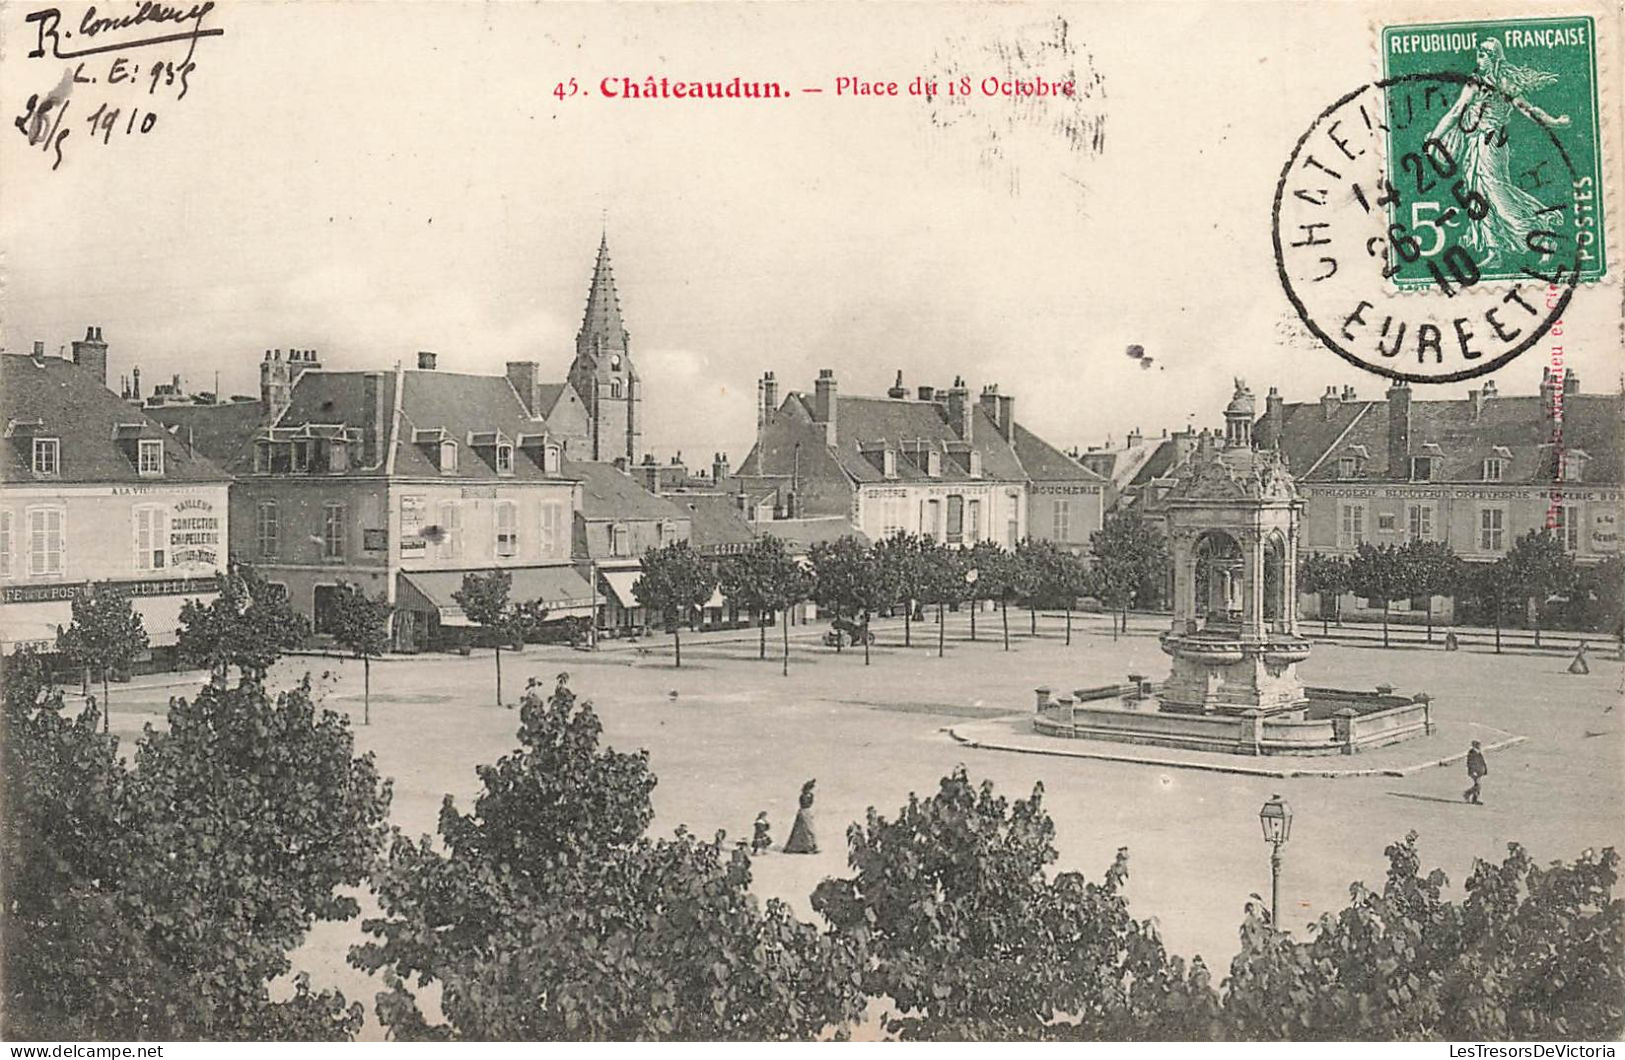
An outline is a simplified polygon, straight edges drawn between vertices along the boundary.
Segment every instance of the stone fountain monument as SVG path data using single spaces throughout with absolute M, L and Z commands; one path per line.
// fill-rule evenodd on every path
M 1302 504 L 1284 459 L 1275 449 L 1255 446 L 1251 431 L 1257 414 L 1253 395 L 1239 378 L 1226 412 L 1223 439 L 1204 432 L 1189 462 L 1177 469 L 1177 482 L 1160 501 L 1166 515 L 1173 571 L 1171 628 L 1161 636 L 1161 649 L 1171 657 L 1170 675 L 1160 686 L 1134 676 L 1128 684 L 1079 689 L 1071 696 L 1052 698 L 1049 689 L 1039 689 L 1035 730 L 1050 735 L 1250 754 L 1350 754 L 1432 732 L 1429 697 L 1397 697 L 1385 686 L 1373 692 L 1304 687 L 1296 666 L 1310 656 L 1310 643 L 1298 632 L 1296 577 Z

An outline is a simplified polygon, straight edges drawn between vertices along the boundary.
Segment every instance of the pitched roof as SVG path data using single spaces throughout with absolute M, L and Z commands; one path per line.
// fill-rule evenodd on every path
M 555 383 L 538 383 L 535 389 L 537 405 L 536 413 L 544 418 L 552 413 L 559 400 L 564 394 L 568 384 L 563 382 Z
M 605 352 L 624 352 L 626 336 L 609 256 L 606 233 L 602 238 L 598 250 L 578 342 L 578 351 L 583 345 L 589 350 L 595 350 L 601 346 Z
M 173 435 L 233 475 L 252 469 L 253 453 L 250 443 L 264 421 L 266 409 L 259 401 L 211 405 L 172 405 L 146 409 L 148 415 L 166 426 Z
M 59 358 L 34 359 L 26 354 L 0 354 L 0 409 L 11 444 L 0 447 L 0 482 L 141 483 L 227 482 L 231 477 L 199 452 L 190 451 L 142 409 L 127 403 L 78 365 Z M 136 463 L 137 447 L 131 443 L 141 439 L 164 441 L 164 468 L 162 476 L 141 476 Z M 33 474 L 33 437 L 49 437 L 58 439 L 59 473 L 46 477 Z
M 1012 444 L 1021 465 L 1030 479 L 1037 481 L 1083 481 L 1104 482 L 1101 477 L 1072 458 L 1044 441 L 1017 422 L 1014 426 Z
M 843 517 L 837 516 L 807 517 L 754 523 L 758 537 L 770 536 L 785 542 L 791 552 L 804 552 L 814 544 L 833 541 L 849 536 L 863 542 L 867 541 L 866 536 Z
M 530 416 L 506 376 L 486 376 L 428 370 L 407 370 L 400 373 L 310 370 L 301 375 L 292 392 L 289 405 L 276 422 L 277 427 L 332 424 L 364 427 L 372 416 L 379 416 L 384 440 L 390 435 L 397 377 L 401 386 L 401 423 L 396 437 L 395 475 L 478 480 L 544 480 L 562 477 L 544 474 L 537 460 L 516 452 L 513 475 L 499 475 L 493 465 L 494 455 L 485 459 L 478 449 L 492 447 L 499 438 L 518 446 L 522 435 L 537 436 L 546 432 L 545 420 Z M 458 460 L 456 470 L 442 474 L 430 453 L 441 437 L 476 451 Z M 368 409 L 364 381 L 369 374 L 378 378 L 377 409 Z M 377 474 L 377 468 L 352 467 L 347 474 Z M 433 443 L 416 441 L 419 431 L 436 438 Z
M 1412 400 L 1408 455 L 1434 457 L 1430 481 L 1482 483 L 1484 459 L 1496 456 L 1503 461 L 1500 483 L 1551 483 L 1556 470 L 1551 430 L 1539 396 L 1496 396 L 1482 399 L 1481 411 L 1475 417 L 1473 400 Z M 1288 405 L 1283 409 L 1282 447 L 1296 476 L 1312 481 L 1338 480 L 1338 458 L 1362 453 L 1360 479 L 1389 480 L 1408 478 L 1409 468 L 1390 468 L 1388 446 L 1389 403 L 1383 400 L 1338 407 L 1329 421 L 1319 402 Z M 1621 422 L 1625 419 L 1625 396 L 1573 393 L 1563 401 L 1563 445 L 1568 451 L 1581 450 L 1589 457 L 1583 474 L 1586 482 L 1620 483 L 1622 468 Z
M 680 508 L 686 510 L 692 520 L 690 539 L 695 548 L 702 551 L 725 546 L 749 544 L 756 538 L 750 525 L 739 512 L 733 497 L 719 493 L 678 493 L 667 495 L 667 499 Z
M 968 446 L 947 421 L 945 412 L 935 402 L 839 395 L 836 401 L 836 444 L 831 451 L 843 470 L 859 483 L 887 481 L 879 453 L 884 446 L 898 450 L 895 479 L 901 481 L 970 481 L 968 451 L 981 453 L 982 479 L 1016 481 L 1027 478 L 1011 444 L 999 432 L 996 424 L 982 407 L 973 404 L 971 440 Z M 929 476 L 924 453 L 933 449 L 942 454 L 940 476 Z M 800 402 L 811 420 L 812 412 L 805 394 L 792 394 L 786 402 Z
M 565 475 L 583 482 L 581 514 L 589 520 L 676 520 L 689 518 L 691 513 L 679 509 L 670 501 L 647 491 L 628 475 L 610 464 L 599 462 L 581 462 L 566 460 L 563 465 Z

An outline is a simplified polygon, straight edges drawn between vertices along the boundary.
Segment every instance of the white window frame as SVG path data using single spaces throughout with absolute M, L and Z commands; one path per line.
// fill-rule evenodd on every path
M 461 509 L 457 501 L 446 499 L 439 503 L 439 525 L 442 536 L 437 548 L 440 559 L 456 559 L 460 557 L 462 548 Z
M 1482 477 L 1484 482 L 1502 482 L 1504 471 L 1504 462 L 1502 458 L 1496 457 L 1489 457 L 1484 459 Z
M 897 475 L 897 454 L 895 449 L 887 448 L 882 453 L 882 464 L 883 476 L 888 479 L 895 479 Z
M 498 473 L 506 475 L 514 473 L 514 446 L 507 444 L 498 444 L 496 448 L 496 469 Z
M 1433 504 L 1412 504 L 1407 506 L 1407 532 L 1411 540 L 1428 541 L 1433 540 L 1434 508 Z
M 556 474 L 560 469 L 560 447 L 553 445 L 544 446 L 543 455 L 543 473 L 548 474 Z
M 518 504 L 512 500 L 497 500 L 493 522 L 494 528 L 494 552 L 498 558 L 512 558 L 518 555 L 519 539 Z
M 278 503 L 272 499 L 256 503 L 255 541 L 256 545 L 256 555 L 262 559 L 275 559 L 279 557 L 280 541 L 280 515 Z
M 973 479 L 980 479 L 983 477 L 982 454 L 978 451 L 973 449 L 969 454 L 968 467 L 969 476 Z
M 1384 533 L 1393 534 L 1397 532 L 1397 513 L 1389 512 L 1379 512 L 1376 517 L 1377 524 L 1376 528 L 1378 533 Z M 1386 519 L 1387 526 L 1383 526 Z
M 139 439 L 137 443 L 137 467 L 139 475 L 151 477 L 162 476 L 165 470 L 165 454 L 163 441 L 158 439 Z M 149 455 L 154 457 L 149 464 Z
M 1053 501 L 1053 540 L 1065 542 L 1069 540 L 1070 526 L 1070 501 L 1063 498 L 1058 498 Z
M 442 474 L 449 474 L 457 471 L 458 463 L 458 447 L 456 442 L 452 440 L 444 440 L 439 443 L 439 469 Z
M 1421 482 L 1432 481 L 1432 473 L 1435 459 L 1431 456 L 1414 456 L 1410 458 L 1409 481 Z M 1426 469 L 1426 474 L 1421 473 L 1422 469 Z
M 12 578 L 14 570 L 14 543 L 15 525 L 14 514 L 10 509 L 0 510 L 0 578 Z
M 163 505 L 143 504 L 132 507 L 134 562 L 136 571 L 149 572 L 166 569 L 170 558 L 168 547 L 169 530 L 167 509 Z
M 924 514 L 922 518 L 922 532 L 939 543 L 943 541 L 945 530 L 945 524 L 943 510 L 943 502 L 939 499 L 928 499 L 925 503 Z
M 630 528 L 624 524 L 612 524 L 609 529 L 610 533 L 611 555 L 619 557 L 632 554 L 630 546 L 631 541 Z
M 983 540 L 982 511 L 982 499 L 973 498 L 966 501 L 966 540 L 973 543 Z
M 321 556 L 325 560 L 343 560 L 347 553 L 347 505 L 341 501 L 325 501 L 322 506 Z
M 1484 506 L 1479 509 L 1478 534 L 1479 552 L 1505 552 L 1506 510 L 1505 506 Z
M 1337 477 L 1340 479 L 1350 479 L 1355 477 L 1357 472 L 1357 462 L 1355 457 L 1340 457 L 1338 460 Z
M 35 475 L 59 476 L 61 472 L 60 447 L 60 439 L 53 437 L 33 438 L 31 467 Z
M 1560 504 L 1554 508 L 1554 523 L 1552 530 L 1567 552 L 1579 552 L 1582 540 L 1583 512 L 1581 506 L 1573 504 Z
M 541 507 L 540 534 L 540 548 L 543 557 L 553 557 L 559 548 L 562 506 L 558 501 L 545 501 Z
M 26 509 L 29 538 L 29 565 L 28 572 L 30 577 L 61 577 L 65 571 L 66 508 L 62 506 L 37 506 Z M 55 516 L 54 545 L 52 540 L 53 530 L 48 525 L 44 525 L 44 517 Z M 43 525 L 36 527 L 36 517 L 41 519 Z M 45 547 L 36 547 L 41 541 Z
M 1337 543 L 1340 549 L 1355 549 L 1367 541 L 1366 532 L 1366 504 L 1358 502 L 1347 502 L 1338 504 Z

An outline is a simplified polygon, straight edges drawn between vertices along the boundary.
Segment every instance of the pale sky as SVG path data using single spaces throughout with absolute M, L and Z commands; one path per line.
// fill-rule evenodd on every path
M 907 383 L 998 382 L 1028 426 L 1063 447 L 1219 419 L 1233 375 L 1306 401 L 1333 383 L 1375 398 L 1387 382 L 1350 367 L 1315 342 L 1293 313 L 1275 276 L 1269 216 L 1275 181 L 1298 135 L 1335 98 L 1377 76 L 1376 26 L 1417 18 L 1405 5 L 1180 4 L 951 6 L 248 3 L 222 6 L 204 21 L 226 33 L 197 42 L 185 100 L 99 83 L 73 87 L 60 169 L 11 125 L 29 95 L 51 90 L 71 63 L 23 57 L 34 42 L 25 4 L 0 8 L 0 72 L 4 347 L 18 353 L 41 339 L 52 352 L 97 324 L 110 344 L 112 382 L 139 363 L 145 387 L 180 372 L 191 388 L 255 394 L 262 350 L 314 346 L 330 368 L 385 367 L 431 348 L 445 370 L 500 372 L 507 359 L 535 359 L 561 380 L 570 360 L 604 214 L 633 354 L 646 382 L 646 444 L 702 462 L 720 448 L 741 459 L 752 441 L 756 377 L 771 367 L 785 389 L 810 389 L 819 367 L 835 368 L 844 392 L 882 393 L 900 367 Z M 680 80 L 738 77 L 827 90 L 778 101 L 555 99 L 556 83 L 654 75 Z M 1579 291 L 1566 320 L 1568 363 L 1592 390 L 1619 386 L 1621 305 L 1617 272 L 1609 286 Z M 1073 103 L 908 97 L 915 75 L 980 77 L 1014 67 L 1057 79 L 1072 74 L 1099 83 Z M 1545 359 L 1539 346 L 1495 376 L 1502 392 L 1533 392 Z M 899 98 L 838 98 L 839 76 L 899 81 Z M 90 140 L 86 119 L 106 99 L 123 111 L 108 144 Z M 133 63 L 184 57 L 184 43 L 126 52 Z M 131 105 L 159 114 L 149 134 L 124 132 Z M 1123 354 L 1133 342 L 1157 359 L 1147 372 Z M 63 6 L 63 27 L 78 27 L 84 5 Z M 87 58 L 87 73 L 105 75 L 113 55 Z M 102 4 L 101 15 L 134 12 L 136 4 Z

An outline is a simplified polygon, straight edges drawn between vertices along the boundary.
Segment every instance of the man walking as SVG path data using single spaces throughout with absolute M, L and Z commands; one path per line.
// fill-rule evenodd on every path
M 1464 799 L 1472 804 L 1481 805 L 1480 796 L 1482 779 L 1488 772 L 1487 764 L 1481 750 L 1480 741 L 1473 740 L 1466 759 L 1466 768 L 1471 781 L 1471 787 L 1464 792 Z

